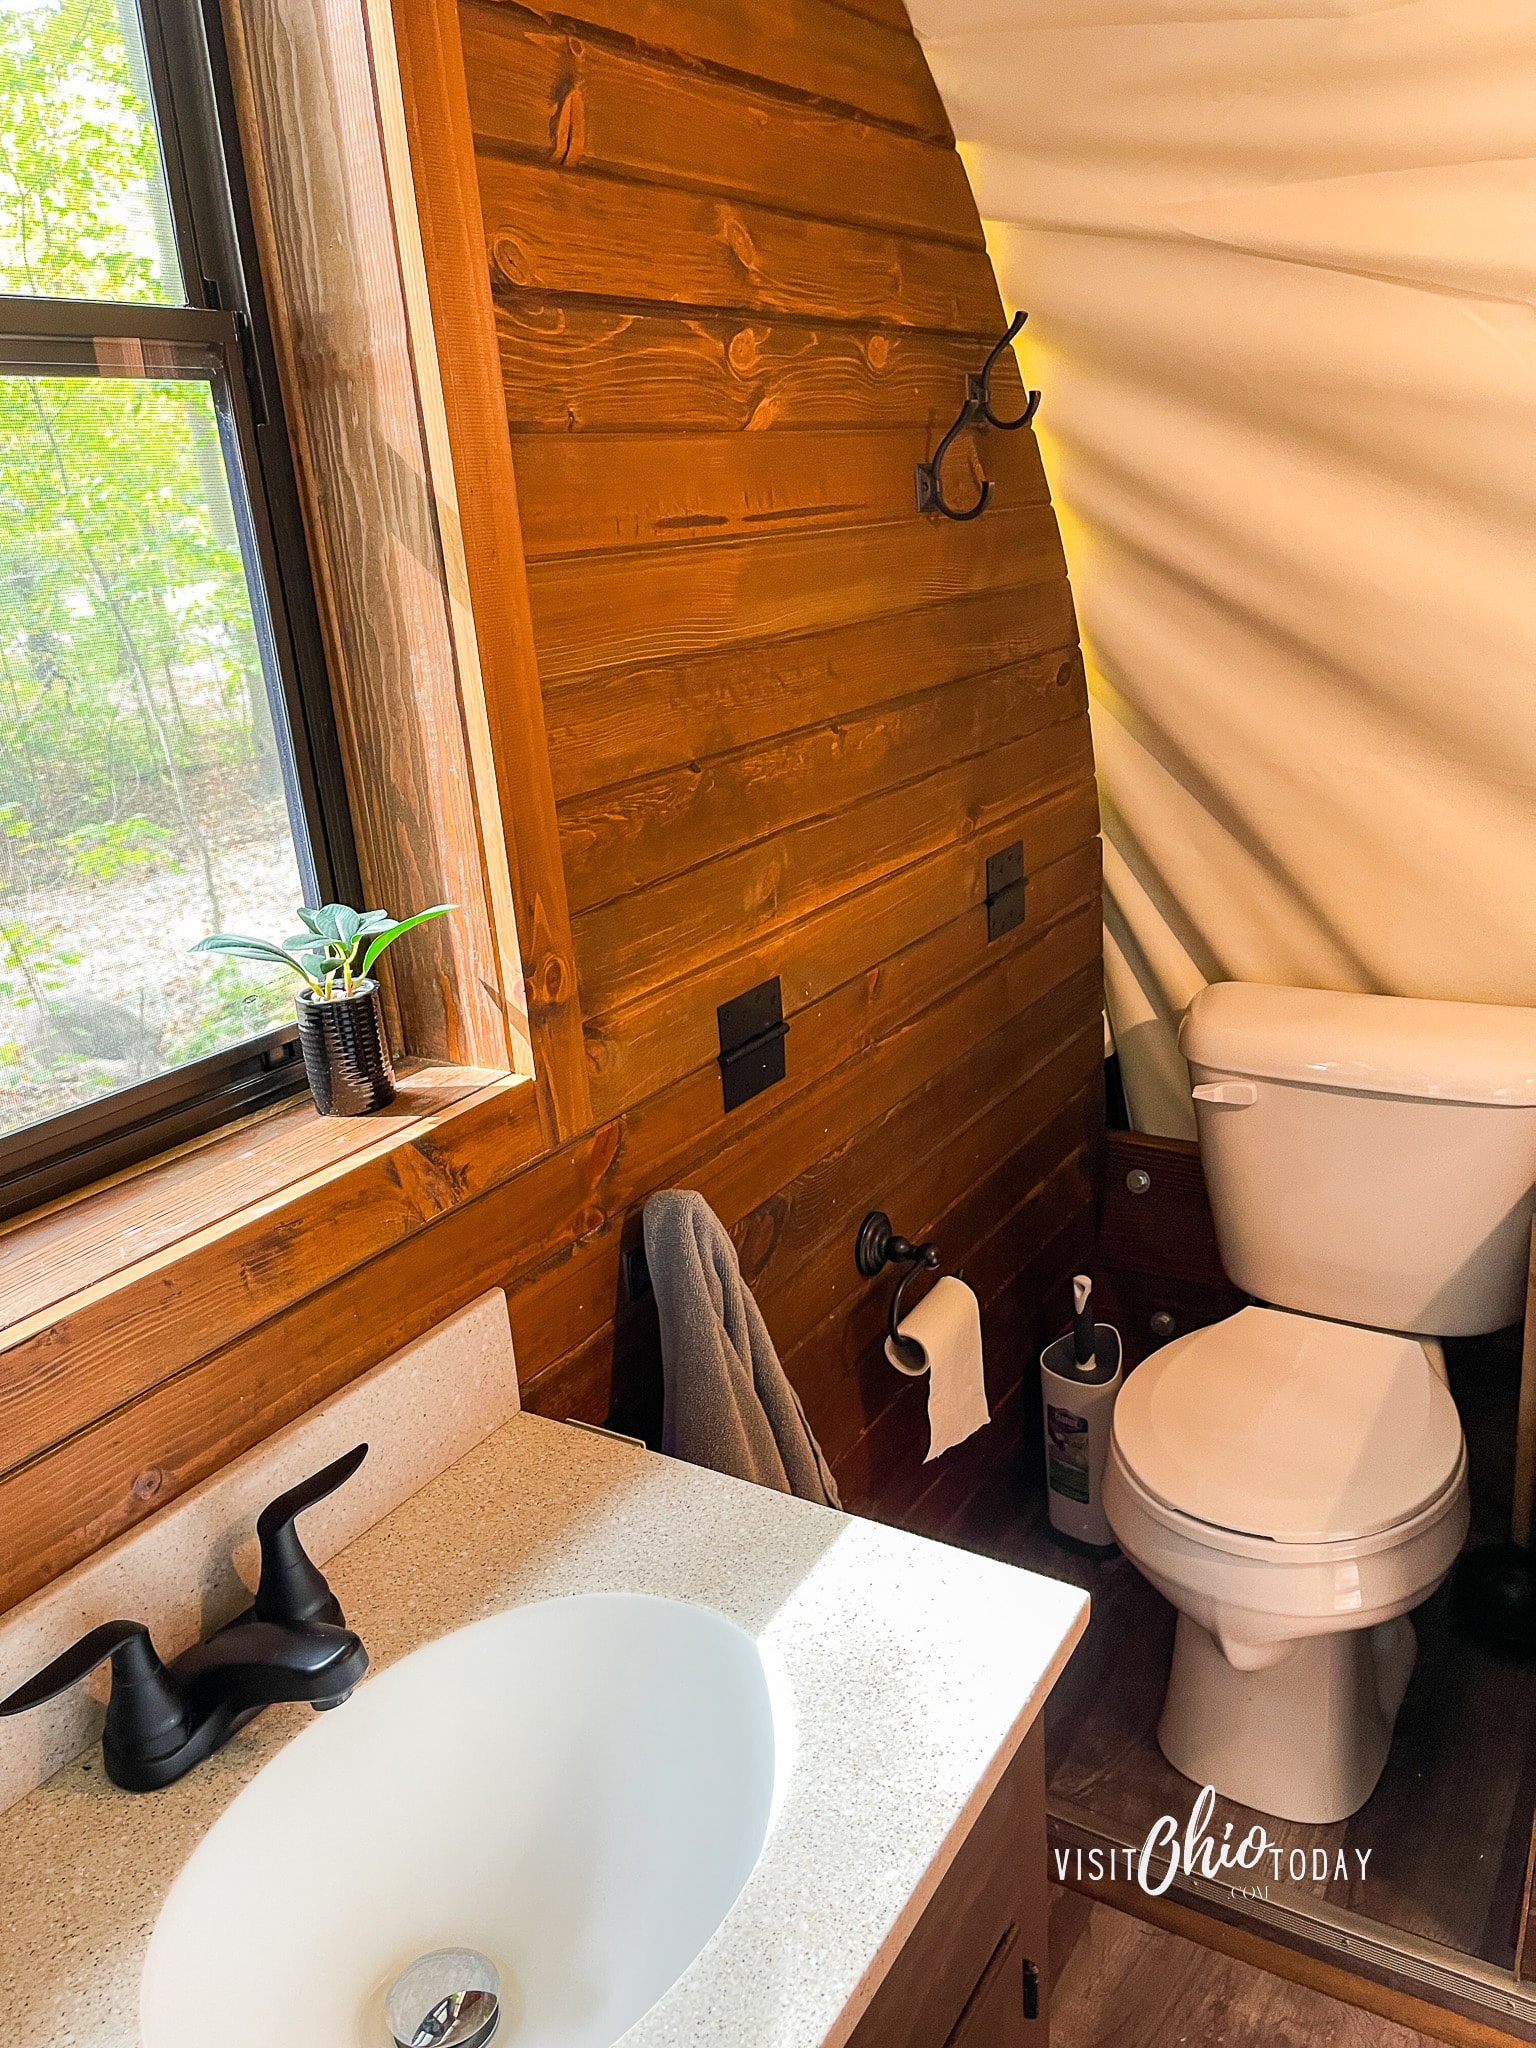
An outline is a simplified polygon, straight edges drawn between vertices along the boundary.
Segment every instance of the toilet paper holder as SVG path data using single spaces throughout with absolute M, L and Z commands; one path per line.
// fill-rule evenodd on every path
M 855 1255 L 858 1271 L 868 1279 L 877 1276 L 888 1263 L 905 1264 L 908 1268 L 897 1287 L 889 1309 L 888 1336 L 891 1349 L 900 1363 L 912 1371 L 921 1371 L 927 1361 L 921 1346 L 899 1333 L 902 1297 L 909 1283 L 920 1270 L 935 1270 L 940 1262 L 939 1246 L 931 1241 L 914 1243 L 893 1232 L 888 1215 L 878 1210 L 869 1212 L 861 1223 L 856 1241 Z

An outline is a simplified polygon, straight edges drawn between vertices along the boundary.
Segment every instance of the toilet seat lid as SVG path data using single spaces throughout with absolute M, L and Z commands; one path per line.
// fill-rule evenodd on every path
M 1409 1519 L 1445 1491 L 1458 1467 L 1463 1437 L 1454 1401 L 1415 1338 L 1252 1306 L 1161 1348 L 1129 1376 L 1116 1402 L 1112 1431 L 1122 1458 L 1144 1488 L 1178 1513 L 1242 1534 L 1298 1543 L 1338 1541 L 1377 1534 Z

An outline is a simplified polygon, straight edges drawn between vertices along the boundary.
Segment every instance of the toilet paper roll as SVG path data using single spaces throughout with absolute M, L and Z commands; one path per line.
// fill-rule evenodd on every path
M 915 1342 L 924 1352 L 926 1365 L 910 1369 L 900 1364 L 887 1338 L 886 1355 L 893 1365 L 912 1376 L 928 1371 L 930 1444 L 925 1462 L 931 1461 L 990 1422 L 984 1379 L 979 1304 L 972 1290 L 956 1277 L 947 1275 L 940 1278 L 926 1296 L 899 1322 L 898 1334 Z

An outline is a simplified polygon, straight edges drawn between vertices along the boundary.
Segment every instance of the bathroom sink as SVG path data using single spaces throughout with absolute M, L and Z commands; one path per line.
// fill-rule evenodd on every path
M 757 1860 L 770 1825 L 779 1757 L 768 1678 L 754 1641 L 711 1610 L 652 1597 L 595 1594 L 518 1607 L 429 1644 L 366 1683 L 344 1707 L 315 1721 L 263 1768 L 214 1825 L 172 1886 L 150 1942 L 140 1997 L 144 2048 L 389 2048 L 383 2001 L 394 1976 L 426 1951 L 465 1946 L 487 1955 L 501 1973 L 502 2017 L 495 2048 L 606 2048 L 671 1986 L 721 1924 Z

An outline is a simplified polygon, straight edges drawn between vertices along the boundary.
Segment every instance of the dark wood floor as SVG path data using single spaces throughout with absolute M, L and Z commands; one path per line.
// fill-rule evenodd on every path
M 1320 1829 L 1266 1819 L 1270 1835 L 1289 1847 L 1346 1849 L 1351 1879 L 1285 1887 L 1293 1893 L 1314 1890 L 1340 1906 L 1503 1967 L 1510 1967 L 1536 1788 L 1536 1673 L 1477 1649 L 1451 1631 L 1444 1588 L 1414 1616 L 1421 1651 L 1383 1778 L 1365 1809 L 1346 1822 Z M 1087 1588 L 1094 1602 L 1089 1631 L 1047 1706 L 1050 1794 L 1139 1839 L 1158 1815 L 1187 1816 L 1195 1789 L 1162 1756 L 1154 1739 L 1171 1653 L 1175 1613 L 1125 1559 L 1091 1562 L 1062 1548 L 1050 1536 L 1039 1487 L 993 1486 L 948 1533 L 950 1540 Z M 1506 1534 L 1519 1351 L 1507 1338 L 1451 1347 L 1451 1376 L 1469 1442 L 1477 1539 Z M 1214 1833 L 1230 1818 L 1238 1836 L 1252 1823 L 1246 1809 L 1219 1802 Z M 1371 1851 L 1362 1879 L 1356 1851 Z
M 1055 1889 L 1051 1913 L 1052 2002 L 1049 2028 L 1052 2048 L 1319 2048 L 1432 2048 L 1429 2037 L 1151 1926 L 1074 1892 Z

